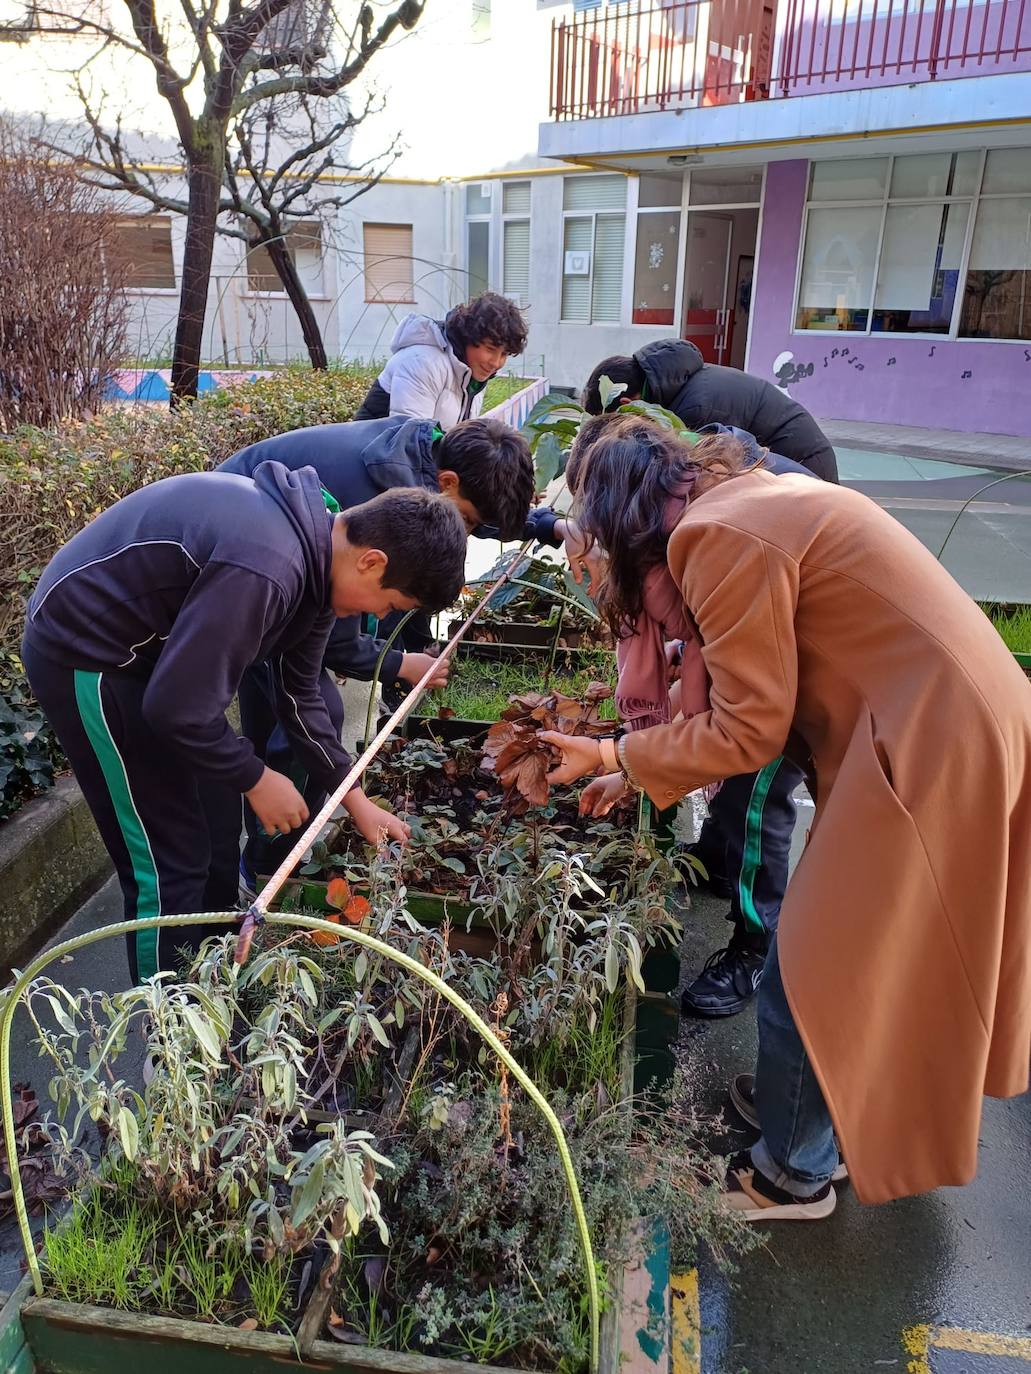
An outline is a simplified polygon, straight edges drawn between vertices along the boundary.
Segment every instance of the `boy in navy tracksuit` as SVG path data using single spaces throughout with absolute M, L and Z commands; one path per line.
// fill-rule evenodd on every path
M 318 688 L 323 656 L 336 617 L 368 610 L 378 615 L 421 605 L 437 610 L 451 603 L 462 585 L 466 535 L 454 505 L 424 492 L 390 492 L 340 515 L 329 512 L 317 473 L 269 462 L 255 469 L 253 479 L 225 474 L 189 474 L 159 481 L 119 501 L 76 535 L 49 563 L 29 603 L 22 657 L 34 692 L 53 725 L 87 799 L 121 882 L 127 919 L 233 909 L 236 900 L 241 793 L 268 832 L 289 831 L 307 819 L 307 807 L 291 780 L 264 764 L 249 741 L 235 735 L 224 715 L 248 667 L 263 663 L 281 720 L 307 770 L 330 791 L 351 766 Z M 176 949 L 197 946 L 211 928 L 186 927 L 129 938 L 129 960 L 134 980 L 174 966 Z M 343 802 L 363 836 L 404 838 L 407 828 L 355 788 Z
M 399 417 L 318 426 L 284 433 L 245 448 L 224 462 L 218 471 L 249 475 L 260 463 L 272 459 L 291 469 L 311 464 L 325 488 L 344 511 L 386 489 L 419 488 L 442 493 L 457 509 L 468 531 L 482 537 L 517 539 L 533 536 L 549 542 L 560 537 L 562 525 L 548 508 L 530 509 L 534 493 L 534 467 L 525 438 L 506 425 L 490 418 L 467 420 L 444 433 L 432 422 Z M 292 743 L 281 726 L 264 667 L 246 673 L 240 690 L 241 726 L 261 757 L 283 771 L 297 774 Z M 323 668 L 357 680 L 371 680 L 383 643 L 362 631 L 359 616 L 339 620 L 329 637 Z M 288 836 L 269 841 L 246 808 L 248 839 L 240 866 L 241 894 L 253 891 L 255 876 L 273 871 L 291 843 Z M 385 685 L 418 682 L 434 660 L 428 654 L 389 649 L 384 658 L 380 678 Z M 339 695 L 327 671 L 321 677 L 323 694 L 338 726 L 342 717 Z M 298 776 L 309 808 L 317 811 L 323 791 L 317 778 Z M 447 668 L 442 664 L 437 686 L 446 682 Z

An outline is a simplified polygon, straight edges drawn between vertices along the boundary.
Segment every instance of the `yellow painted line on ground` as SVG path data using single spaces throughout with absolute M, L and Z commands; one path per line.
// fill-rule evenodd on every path
M 1016 1358 L 1031 1362 L 1031 1338 L 921 1324 L 905 1329 L 902 1334 L 902 1343 L 907 1354 L 911 1356 L 907 1366 L 908 1374 L 932 1374 L 930 1355 L 932 1349 L 952 1350 L 967 1353 Z
M 670 1282 L 671 1306 L 671 1374 L 701 1374 L 701 1338 L 698 1275 L 697 1268 L 685 1272 L 672 1275 Z

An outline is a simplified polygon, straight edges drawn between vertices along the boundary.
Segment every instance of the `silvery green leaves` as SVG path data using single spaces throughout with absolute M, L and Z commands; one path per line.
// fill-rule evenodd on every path
M 106 1141 L 105 1168 L 130 1168 L 157 1205 L 168 1204 L 174 1214 L 187 1207 L 202 1247 L 234 1242 L 290 1255 L 324 1236 L 332 1242 L 372 1221 L 387 1240 L 375 1188 L 378 1166 L 391 1167 L 366 1132 L 346 1132 L 341 1121 L 311 1149 L 295 1148 L 294 1129 L 314 1099 L 310 1084 L 312 1027 L 331 1025 L 332 1012 L 321 1018 L 326 968 L 295 944 L 260 951 L 239 974 L 233 969 L 231 935 L 199 955 L 186 982 L 162 976 L 119 995 L 73 993 L 43 978 L 31 987 L 26 1001 L 42 1050 L 56 1069 L 49 1090 L 61 1117 L 76 1114 L 71 1132 L 55 1121 L 45 1124 L 54 1166 L 79 1179 L 84 1175 L 77 1138 L 86 1121 L 97 1122 Z M 116 1074 L 120 1055 L 143 1032 L 154 1074 L 142 1093 Z M 369 1042 L 388 1048 L 387 1034 L 372 1002 L 354 1006 Z

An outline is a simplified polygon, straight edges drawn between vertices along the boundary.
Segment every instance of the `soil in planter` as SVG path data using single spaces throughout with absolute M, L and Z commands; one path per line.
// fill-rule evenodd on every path
M 558 858 L 578 854 L 584 870 L 605 893 L 629 888 L 634 874 L 656 861 L 650 842 L 636 833 L 638 802 L 635 794 L 601 821 L 578 815 L 579 788 L 553 787 L 546 805 L 514 817 L 496 775 L 481 768 L 482 744 L 462 741 L 441 744 L 429 739 L 389 740 L 366 775 L 366 791 L 406 818 L 413 829 L 411 840 L 398 854 L 401 876 L 414 889 L 475 901 L 482 893 L 486 874 L 504 873 L 533 882 Z M 300 876 L 329 881 L 335 877 L 360 877 L 369 851 L 346 817 L 314 846 L 311 860 L 300 868 Z

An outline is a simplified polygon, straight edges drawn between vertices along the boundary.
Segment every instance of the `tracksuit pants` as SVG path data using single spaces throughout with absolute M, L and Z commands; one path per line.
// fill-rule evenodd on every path
M 285 731 L 278 721 L 275 709 L 270 667 L 258 663 L 246 671 L 238 689 L 242 734 L 253 743 L 256 754 L 269 767 L 289 777 L 301 793 L 311 815 L 315 814 L 325 802 L 327 794 L 324 788 L 312 780 L 297 761 Z M 243 857 L 245 870 L 249 879 L 269 875 L 277 869 L 296 841 L 300 832 L 296 830 L 285 836 L 268 837 L 249 804 L 244 799 L 244 819 L 247 835 Z M 344 722 L 343 704 L 335 681 L 327 670 L 323 668 L 319 682 L 320 691 L 339 739 Z
M 727 918 L 733 922 L 736 934 L 763 945 L 775 931 L 788 878 L 791 841 L 797 815 L 792 793 L 804 780 L 804 773 L 782 756 L 755 773 L 726 779 L 712 803 L 694 850 L 709 872 L 726 876 L 731 889 L 731 906 Z
M 145 930 L 126 937 L 132 982 L 143 980 L 162 970 L 176 971 L 185 966 L 207 936 L 226 933 L 235 918 L 241 822 L 240 792 L 200 775 L 146 724 L 141 710 L 148 678 L 118 671 L 90 672 L 59 666 L 25 642 L 21 656 L 34 693 L 56 733 L 92 813 L 120 881 L 126 920 L 173 914 L 227 913 L 223 920 L 202 926 Z

